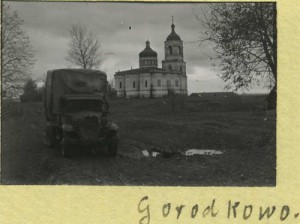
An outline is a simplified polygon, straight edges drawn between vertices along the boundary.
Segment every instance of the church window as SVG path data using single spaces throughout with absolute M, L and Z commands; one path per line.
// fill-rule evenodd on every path
M 161 87 L 161 80 L 159 80 L 161 79 L 157 80 L 157 86 L 160 87 Z
M 145 80 L 145 87 L 147 87 L 147 80 Z
M 169 54 L 172 55 L 172 46 L 169 46 Z
M 170 80 L 167 80 L 167 87 L 170 87 Z
M 119 85 L 120 89 L 122 89 L 122 82 L 120 82 Z
M 179 45 L 178 48 L 179 55 L 182 55 L 182 49 Z
M 182 66 L 180 66 L 180 72 L 182 72 Z
M 172 70 L 172 66 L 170 65 L 168 66 L 169 70 Z
M 133 81 L 133 88 L 135 88 L 135 81 Z
M 175 80 L 175 86 L 178 87 L 179 85 L 179 84 L 178 80 Z

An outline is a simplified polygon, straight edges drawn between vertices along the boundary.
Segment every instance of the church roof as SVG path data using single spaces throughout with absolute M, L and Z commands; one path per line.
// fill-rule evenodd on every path
M 166 40 L 168 41 L 172 41 L 176 40 L 177 41 L 181 41 L 181 40 L 180 36 L 176 34 L 175 29 L 175 25 L 172 23 L 171 27 L 172 29 L 171 33 L 169 34 Z
M 146 47 L 143 51 L 139 53 L 139 57 L 157 57 L 157 53 L 153 50 L 152 50 L 150 46 L 150 43 L 147 39 L 146 43 Z
M 155 68 L 151 67 L 149 68 L 140 68 L 127 70 L 121 71 L 116 73 L 115 75 L 119 75 L 132 74 L 149 73 L 166 73 L 166 71 L 160 68 Z

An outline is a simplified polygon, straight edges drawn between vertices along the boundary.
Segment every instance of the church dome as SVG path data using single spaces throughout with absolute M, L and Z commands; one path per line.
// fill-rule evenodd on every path
M 171 26 L 172 30 L 170 34 L 168 36 L 166 40 L 167 41 L 175 41 L 173 40 L 177 41 L 181 41 L 181 40 L 180 36 L 176 34 L 175 30 L 175 26 L 173 23 Z
M 146 47 L 143 51 L 139 53 L 139 57 L 157 57 L 157 53 L 153 50 L 150 48 L 150 43 L 147 39 L 146 43 Z

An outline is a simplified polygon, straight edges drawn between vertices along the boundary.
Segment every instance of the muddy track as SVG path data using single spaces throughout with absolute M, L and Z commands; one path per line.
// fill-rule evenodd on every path
M 83 151 L 69 159 L 63 158 L 60 154 L 60 149 L 56 148 L 52 149 L 46 147 L 45 142 L 45 134 L 44 130 L 46 125 L 43 115 L 43 111 L 40 104 L 21 104 L 23 114 L 19 117 L 11 117 L 4 120 L 2 126 L 4 130 L 10 129 L 11 131 L 4 132 L 2 137 L 3 141 L 2 153 L 3 157 L 2 171 L 2 184 L 19 184 L 23 183 L 42 184 L 92 184 L 111 185 L 109 184 L 122 185 L 129 183 L 119 172 L 117 164 L 119 158 L 110 158 L 104 154 L 96 155 L 91 155 Z

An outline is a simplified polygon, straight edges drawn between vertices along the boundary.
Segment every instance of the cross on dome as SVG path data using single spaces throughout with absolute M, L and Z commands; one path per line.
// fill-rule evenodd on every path
M 181 38 L 176 34 L 175 29 L 174 20 L 174 16 L 172 16 L 172 23 L 171 27 L 172 31 L 171 29 L 171 34 L 168 36 L 166 40 L 168 41 L 169 39 L 169 41 L 174 40 L 181 41 Z

